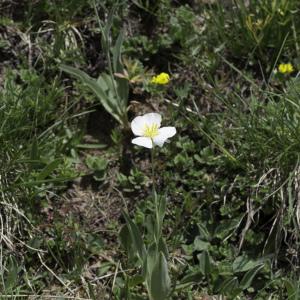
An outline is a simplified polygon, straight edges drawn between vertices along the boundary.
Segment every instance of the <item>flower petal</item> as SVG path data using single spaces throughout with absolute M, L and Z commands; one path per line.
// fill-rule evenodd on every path
M 160 114 L 156 113 L 148 113 L 143 116 L 145 123 L 145 124 L 150 126 L 154 124 L 156 124 L 158 127 L 159 128 L 161 124 L 161 120 L 162 118 Z
M 173 137 L 176 133 L 176 128 L 174 127 L 163 127 L 158 130 L 159 132 L 159 134 L 153 138 L 153 143 L 161 147 L 162 147 L 165 142 L 166 142 L 168 138 Z
M 134 144 L 148 148 L 152 148 L 153 146 L 153 144 L 151 138 L 145 137 L 137 137 L 132 140 L 133 145 Z
M 161 122 L 161 115 L 157 113 L 148 113 L 142 116 L 139 116 L 133 119 L 133 120 L 131 123 L 131 128 L 134 134 L 138 136 L 143 136 L 144 130 L 145 130 L 145 126 L 151 126 L 154 124 L 156 124 L 159 129 Z
M 143 134 L 144 129 L 145 125 L 145 121 L 144 116 L 139 116 L 135 118 L 134 118 L 132 122 L 131 123 L 131 128 L 134 134 L 138 136 L 142 136 Z

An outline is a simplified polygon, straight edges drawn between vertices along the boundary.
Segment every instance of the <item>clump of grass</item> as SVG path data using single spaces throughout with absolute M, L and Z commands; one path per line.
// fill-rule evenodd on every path
M 299 49 L 298 43 L 299 41 L 299 18 L 296 17 L 300 8 L 298 1 L 287 1 L 283 0 L 277 1 L 251 1 L 247 2 L 238 0 L 227 6 L 221 1 L 216 1 L 216 3 L 210 6 L 207 12 L 209 26 L 208 30 L 215 39 L 218 44 L 217 48 L 224 50 L 224 53 L 240 62 L 242 60 L 257 67 L 259 62 L 268 72 L 271 72 L 278 55 L 283 44 L 284 44 L 284 54 L 288 57 L 295 57 Z
M 36 246 L 29 246 L 30 242 L 35 236 L 34 225 L 40 217 L 40 209 L 47 197 L 47 191 L 51 189 L 51 193 L 62 188 L 64 182 L 76 176 L 76 172 L 65 164 L 65 159 L 71 146 L 70 142 L 72 138 L 67 138 L 65 131 L 68 127 L 68 107 L 64 108 L 58 117 L 57 102 L 62 96 L 62 90 L 56 82 L 50 84 L 46 83 L 33 71 L 23 69 L 14 72 L 6 69 L 3 88 L 0 94 L 0 117 L 2 122 L 0 129 L 0 142 L 2 146 L 0 154 L 1 165 L 0 172 L 0 207 L 1 252 L 3 256 L 13 260 L 7 262 L 11 269 L 2 265 L 5 271 L 2 275 L 3 279 L 0 285 L 1 292 L 11 292 L 21 284 L 22 280 L 17 275 L 22 268 L 22 255 L 16 256 L 16 252 L 24 254 L 28 251 L 37 251 Z M 21 80 L 22 84 L 17 83 L 17 79 Z M 13 272 L 15 277 L 11 278 Z
M 299 99 L 299 80 L 295 79 L 290 82 L 286 91 L 282 93 L 277 93 L 261 90 L 254 93 L 247 99 L 243 99 L 236 94 L 228 100 L 222 98 L 227 108 L 226 112 L 219 115 L 221 124 L 216 130 L 222 133 L 217 135 L 222 144 L 233 154 L 236 159 L 234 163 L 237 172 L 253 179 L 249 180 L 248 191 L 251 205 L 247 209 L 248 219 L 245 223 L 239 246 L 241 248 L 246 234 L 250 228 L 269 228 L 262 244 L 261 253 L 273 253 L 275 261 L 284 261 L 286 251 L 299 249 L 299 237 L 298 233 L 299 221 L 297 214 L 299 207 L 297 191 L 299 184 L 299 157 L 300 145 L 299 136 L 300 132 L 299 113 L 300 106 Z M 298 264 L 298 258 L 294 256 L 291 261 Z

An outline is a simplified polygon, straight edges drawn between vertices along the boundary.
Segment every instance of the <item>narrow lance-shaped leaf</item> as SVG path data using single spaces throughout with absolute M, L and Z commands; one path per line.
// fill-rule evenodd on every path
M 118 92 L 119 84 L 119 80 L 117 84 L 114 78 L 113 78 L 109 75 L 105 73 L 104 73 L 98 78 L 97 82 L 100 86 L 106 93 L 108 99 L 108 103 L 112 105 L 114 108 L 115 112 L 119 117 L 124 126 L 127 121 L 127 99 L 125 104 L 122 99 L 120 97 Z M 128 94 L 126 97 L 128 98 Z
M 127 224 L 124 224 L 121 229 L 119 233 L 119 239 L 121 243 L 121 244 L 127 253 L 130 261 L 130 259 L 133 253 L 132 248 L 133 248 L 132 245 L 133 243 L 129 229 Z
M 159 202 L 159 218 L 160 226 L 160 230 L 162 230 L 163 219 L 164 219 L 166 208 L 166 197 L 164 196 L 158 196 Z
M 154 300 L 166 300 L 169 294 L 170 294 L 171 286 L 171 281 L 169 275 L 167 262 L 165 257 L 163 253 L 161 252 L 160 252 L 157 260 L 152 272 L 151 279 L 151 299 Z
M 99 76 L 97 83 L 99 84 L 103 91 L 105 91 L 110 103 L 112 103 L 115 108 L 116 112 L 119 116 L 122 116 L 126 110 L 127 107 L 124 108 L 124 105 L 122 101 L 119 96 L 117 89 L 117 83 L 114 78 L 113 78 L 109 75 L 105 73 L 104 73 Z
M 31 160 L 37 160 L 39 159 L 39 155 L 38 144 L 37 139 L 35 136 L 33 139 L 31 150 L 30 156 Z
M 262 265 L 257 266 L 254 268 L 248 271 L 243 277 L 240 283 L 240 287 L 244 289 L 245 289 L 249 288 L 252 282 L 252 281 L 257 273 L 264 267 L 263 263 Z
M 99 99 L 104 108 L 119 122 L 122 124 L 122 121 L 120 117 L 119 109 L 114 99 L 110 99 L 105 92 L 98 83 L 97 80 L 94 79 L 84 72 L 78 69 L 68 66 L 61 64 L 60 69 L 82 81 L 85 84 L 94 92 Z
M 140 260 L 143 262 L 146 254 L 146 249 L 140 233 L 136 225 L 129 217 L 124 211 L 123 214 L 123 215 L 125 219 L 126 220 L 133 244 L 136 250 Z
M 165 256 L 166 259 L 168 259 L 169 255 L 167 246 L 165 241 L 162 236 L 159 240 L 158 245 L 158 250 L 162 252 Z
M 211 265 L 209 255 L 207 251 L 203 251 L 202 253 L 197 256 L 199 260 L 199 265 L 200 271 L 201 271 L 203 275 L 209 275 L 211 271 Z
M 114 71 L 115 73 L 119 73 L 123 74 L 124 70 L 121 59 L 121 53 L 124 36 L 124 32 L 122 31 L 121 31 L 112 50 L 113 58 L 113 65 Z M 117 91 L 123 106 L 126 110 L 127 108 L 128 101 L 129 87 L 129 83 L 127 79 L 118 77 L 116 78 L 117 86 Z
M 122 30 L 119 34 L 115 44 L 112 50 L 113 58 L 113 64 L 114 72 L 118 73 L 122 73 L 123 71 L 123 67 L 121 61 L 121 49 L 123 42 L 124 37 L 124 33 Z
M 49 163 L 41 172 L 38 176 L 37 178 L 38 180 L 42 180 L 46 178 L 57 168 L 61 161 L 61 159 L 55 159 L 55 160 Z
M 149 294 L 151 294 L 151 279 L 152 273 L 156 263 L 158 256 L 157 248 L 155 243 L 152 243 L 149 247 L 147 251 L 146 259 L 146 263 L 144 264 L 144 268 L 143 273 L 145 277 L 147 283 L 147 287 L 149 290 Z
M 236 276 L 229 278 L 225 279 L 219 289 L 219 290 L 222 294 L 229 295 L 237 289 L 238 285 L 238 280 Z
M 299 282 L 298 280 L 292 281 L 288 279 L 284 280 L 283 280 L 285 287 L 287 291 L 288 300 L 298 300 L 300 296 L 300 287 Z
M 11 289 L 17 286 L 18 276 L 19 269 L 16 261 L 15 258 L 9 256 L 8 263 L 5 267 L 6 267 L 5 281 L 4 285 L 7 290 Z
M 105 23 L 104 31 L 103 33 L 105 38 L 108 44 L 109 38 L 109 33 L 113 24 L 113 20 L 116 12 L 116 7 L 118 6 L 113 6 L 113 8 L 109 11 L 107 19 Z

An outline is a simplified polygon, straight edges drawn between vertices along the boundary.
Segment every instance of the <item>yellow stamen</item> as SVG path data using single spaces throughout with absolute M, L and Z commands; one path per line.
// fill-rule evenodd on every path
M 147 125 L 145 125 L 144 131 L 143 135 L 146 137 L 153 138 L 158 135 L 158 128 L 159 128 L 157 124 L 153 123 L 155 124 Z

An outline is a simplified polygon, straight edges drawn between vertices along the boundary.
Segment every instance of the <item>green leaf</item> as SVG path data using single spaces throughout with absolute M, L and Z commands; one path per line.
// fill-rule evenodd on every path
M 230 277 L 232 278 L 225 279 L 221 285 L 219 291 L 223 294 L 229 295 L 233 293 L 232 292 L 236 290 L 238 286 L 238 281 L 237 277 Z
M 80 80 L 94 91 L 96 95 L 100 98 L 106 98 L 106 96 L 104 92 L 99 85 L 98 86 L 96 80 L 92 78 L 87 74 L 85 72 L 73 67 L 62 64 L 61 66 L 60 64 L 60 69 L 65 72 L 75 77 Z
M 207 251 L 203 251 L 202 253 L 197 256 L 197 257 L 199 261 L 199 267 L 202 274 L 206 276 L 210 274 L 211 270 L 211 264 L 209 255 Z
M 204 225 L 206 224 L 201 223 L 200 225 L 198 222 L 197 227 L 198 227 L 200 236 L 202 240 L 210 241 L 211 240 L 211 236 L 206 226 Z
M 116 80 L 108 74 L 104 73 L 103 73 L 98 77 L 97 82 L 105 92 L 109 101 L 114 107 L 115 111 L 122 119 L 125 116 L 122 116 L 128 112 L 126 112 L 127 108 L 127 100 L 125 104 L 119 94 L 118 88 L 118 84 Z M 128 99 L 128 94 L 127 97 Z
M 113 55 L 113 64 L 114 72 L 117 73 L 123 73 L 124 71 L 121 58 L 121 50 L 124 38 L 124 33 L 125 32 L 121 31 L 118 37 L 114 47 L 112 51 Z M 117 86 L 118 94 L 122 102 L 123 107 L 127 107 L 128 102 L 129 86 L 128 80 L 125 78 L 119 78 L 119 76 L 116 80 L 117 82 Z
M 162 252 L 165 256 L 167 260 L 169 256 L 169 254 L 166 242 L 165 241 L 162 236 L 159 240 L 158 245 L 158 250 Z
M 261 264 L 250 270 L 244 275 L 240 283 L 240 287 L 243 289 L 247 289 L 251 284 L 253 279 L 258 272 L 262 269 L 263 269 L 264 265 L 265 264 Z
M 123 214 L 123 215 L 127 223 L 127 224 L 134 247 L 137 252 L 139 258 L 143 263 L 146 253 L 146 249 L 140 233 L 137 226 L 136 225 L 124 211 Z
M 113 68 L 115 73 L 122 73 L 123 71 L 123 67 L 121 61 L 121 48 L 123 43 L 124 37 L 124 32 L 121 30 L 119 34 L 114 47 L 112 51 L 113 57 Z
M 292 298 L 295 294 L 295 287 L 293 283 L 294 282 L 289 281 L 291 280 L 286 279 L 285 281 L 284 279 L 284 284 L 286 288 L 288 296 L 288 300 L 289 299 L 291 300 Z
M 109 12 L 105 23 L 104 32 L 103 32 L 105 40 L 106 40 L 108 44 L 108 42 L 110 35 L 110 31 L 113 24 L 114 16 L 115 16 L 116 10 L 117 5 L 116 5 L 111 8 Z
M 201 271 L 197 271 L 186 275 L 180 282 L 180 284 L 186 284 L 190 283 L 199 282 L 203 277 L 203 275 Z
M 163 220 L 165 215 L 166 207 L 166 197 L 162 196 L 159 196 L 155 191 L 154 195 L 155 199 L 154 200 L 155 203 L 158 203 L 158 210 L 155 225 L 155 230 L 156 239 L 159 240 L 161 235 L 162 230 Z
M 246 255 L 242 255 L 237 257 L 236 258 L 232 264 L 232 268 L 234 273 L 239 272 L 245 272 L 257 266 L 262 264 L 262 260 L 257 260 L 255 261 L 251 259 L 247 256 Z
M 61 70 L 75 77 L 80 80 L 92 90 L 98 98 L 105 109 L 109 113 L 120 123 L 122 124 L 122 110 L 119 106 L 119 102 L 113 97 L 108 95 L 110 88 L 113 92 L 113 87 L 108 85 L 107 84 L 107 74 L 103 74 L 96 80 L 84 72 L 76 68 L 62 64 L 60 67 Z M 115 79 L 109 77 L 111 81 Z
M 163 253 L 165 258 L 169 257 L 168 256 L 168 252 L 166 244 L 162 238 L 159 241 L 158 246 L 155 242 L 151 244 L 147 251 L 146 266 L 145 265 L 146 269 L 144 272 L 146 274 L 146 278 L 148 286 L 150 287 L 151 285 L 151 279 L 153 271 L 154 268 L 157 262 L 159 255 L 160 252 Z
M 220 224 L 218 225 L 215 231 L 214 236 L 220 239 L 224 239 L 228 237 L 232 232 L 232 231 L 236 230 L 237 227 L 240 222 L 240 218 L 234 218 L 236 219 L 225 220 Z
M 19 184 L 14 185 L 17 186 L 33 186 L 46 183 L 51 183 L 55 182 L 56 183 L 61 182 L 65 182 L 69 180 L 72 180 L 76 177 L 54 177 L 56 178 L 52 178 L 41 180 L 33 180 L 26 182 L 26 181 Z
M 82 149 L 103 149 L 107 147 L 107 145 L 105 144 L 79 144 L 75 147 Z
M 294 282 L 288 279 L 284 279 L 283 281 L 286 289 L 287 291 L 288 300 L 298 300 L 300 296 L 300 286 L 298 281 L 294 281 Z
M 127 109 L 128 100 L 129 90 L 129 84 L 127 79 L 125 78 L 117 78 L 117 84 L 118 94 L 120 98 L 122 101 L 122 107 Z
M 85 161 L 89 169 L 96 171 L 103 171 L 107 168 L 108 162 L 105 158 L 98 156 L 96 156 L 88 155 Z
M 146 266 L 145 264 L 146 269 L 145 276 L 149 287 L 150 285 L 151 287 L 151 277 L 152 273 L 157 261 L 158 255 L 159 253 L 157 252 L 156 245 L 155 243 L 152 243 L 148 249 L 146 259 Z
M 9 257 L 8 259 L 8 263 L 6 267 L 7 270 L 5 278 L 5 284 L 4 282 L 5 288 L 7 290 L 15 288 L 17 285 L 18 276 L 19 270 L 16 259 L 13 257 Z
M 37 160 L 39 159 L 39 155 L 38 146 L 37 140 L 38 139 L 34 138 L 33 139 L 31 150 L 30 159 L 33 160 Z
M 157 196 L 159 200 L 159 216 L 161 224 L 162 224 L 165 214 L 166 208 L 166 197 L 164 196 Z
M 130 277 L 128 281 L 129 288 L 130 287 L 134 287 L 138 285 L 143 283 L 144 281 L 144 277 L 141 275 L 136 275 L 131 277 Z
M 121 243 L 121 244 L 125 250 L 128 254 L 128 256 L 131 252 L 132 248 L 132 241 L 131 237 L 127 224 L 123 225 L 119 233 L 119 239 Z
M 47 178 L 57 167 L 60 164 L 61 160 L 62 159 L 57 159 L 53 161 L 48 164 L 39 174 L 37 178 L 37 180 L 43 180 Z
M 169 275 L 167 262 L 163 253 L 161 252 L 160 252 L 156 263 L 153 269 L 153 271 L 151 277 L 151 286 L 150 290 L 151 292 L 151 296 L 153 300 L 166 300 L 170 292 L 171 288 L 171 281 Z
M 210 245 L 210 243 L 206 242 L 202 240 L 201 240 L 199 236 L 197 236 L 194 241 L 194 250 L 199 251 L 208 250 L 208 249 Z

